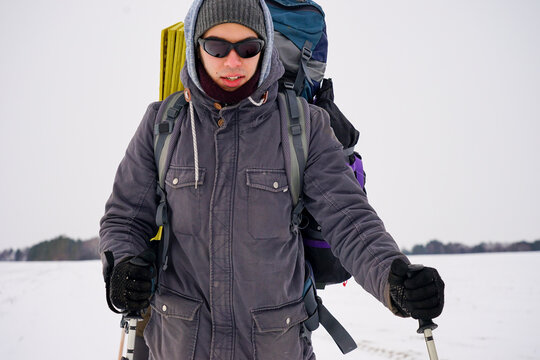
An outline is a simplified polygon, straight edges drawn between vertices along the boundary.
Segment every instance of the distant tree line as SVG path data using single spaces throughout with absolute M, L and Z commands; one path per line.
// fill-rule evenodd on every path
M 71 260 L 88 260 L 99 259 L 98 250 L 98 237 L 85 241 L 72 239 L 62 235 L 53 239 L 41 242 L 33 246 L 23 249 L 10 249 L 0 252 L 0 261 L 48 261 Z
M 540 251 L 540 239 L 532 242 L 522 241 L 507 244 L 497 243 L 486 243 L 484 242 L 478 245 L 470 246 L 459 243 L 452 242 L 445 244 L 440 241 L 435 239 L 428 242 L 427 245 L 414 245 L 411 251 L 405 249 L 403 253 L 412 255 L 433 254 L 455 254 L 478 253 L 501 252 L 512 252 L 535 251 Z
M 23 249 L 10 249 L 0 252 L 0 261 L 45 261 L 74 260 L 88 260 L 99 259 L 98 248 L 99 239 L 97 237 L 85 241 L 72 239 L 62 235 L 53 239 L 41 242 L 33 246 Z M 404 249 L 403 253 L 411 255 L 434 254 L 460 254 L 473 253 L 506 252 L 540 251 L 540 239 L 532 242 L 522 241 L 507 244 L 497 243 L 482 243 L 474 246 L 470 246 L 459 243 L 452 242 L 445 244 L 435 239 L 430 241 L 425 245 L 417 245 L 413 246 L 412 250 Z

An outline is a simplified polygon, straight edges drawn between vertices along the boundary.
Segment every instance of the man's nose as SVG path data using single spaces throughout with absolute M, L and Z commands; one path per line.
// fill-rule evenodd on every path
M 238 67 L 240 66 L 242 62 L 241 60 L 242 58 L 238 55 L 234 49 L 232 49 L 226 58 L 225 63 L 226 66 L 234 68 L 234 67 Z

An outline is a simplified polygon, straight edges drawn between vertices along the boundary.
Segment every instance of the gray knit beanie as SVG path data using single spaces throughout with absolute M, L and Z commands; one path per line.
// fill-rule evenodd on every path
M 225 23 L 237 23 L 245 26 L 253 30 L 262 39 L 267 42 L 264 14 L 260 4 L 260 0 L 205 0 L 200 7 L 196 22 L 194 37 L 195 44 L 197 44 L 198 39 L 209 29 L 217 25 Z

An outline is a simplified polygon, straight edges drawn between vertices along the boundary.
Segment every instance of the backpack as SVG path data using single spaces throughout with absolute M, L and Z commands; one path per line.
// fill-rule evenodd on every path
M 278 50 L 285 69 L 283 80 L 292 83 L 296 94 L 305 98 L 311 103 L 323 80 L 327 61 L 328 43 L 326 31 L 325 15 L 321 7 L 313 1 L 309 0 L 265 0 L 271 14 L 274 26 L 274 45 Z

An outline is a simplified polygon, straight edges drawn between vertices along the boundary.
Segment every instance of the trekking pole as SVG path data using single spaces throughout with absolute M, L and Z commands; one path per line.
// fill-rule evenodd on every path
M 439 326 L 433 322 L 432 319 L 418 319 L 419 327 L 416 333 L 423 334 L 426 344 L 430 360 L 438 360 L 438 357 L 432 333 L 432 330 L 436 329 Z M 425 266 L 421 265 L 410 265 L 409 270 L 407 274 L 409 278 L 411 277 L 414 272 L 421 270 Z
M 126 356 L 119 357 L 119 360 L 133 360 L 134 354 L 135 344 L 136 330 L 138 321 L 143 319 L 138 313 L 129 313 L 122 316 L 121 326 L 124 330 L 124 333 L 122 337 L 121 344 L 121 351 L 122 351 L 125 333 L 129 334 L 128 335 L 126 352 Z
M 125 334 L 125 330 L 123 326 L 121 324 L 122 329 L 121 330 L 121 338 L 119 350 L 118 355 L 118 360 L 122 360 L 122 356 L 124 347 Z
M 439 326 L 430 319 L 426 320 L 419 319 L 419 327 L 416 333 L 422 334 L 423 332 L 430 360 L 438 360 L 438 357 L 432 333 L 432 330 L 436 329 Z

